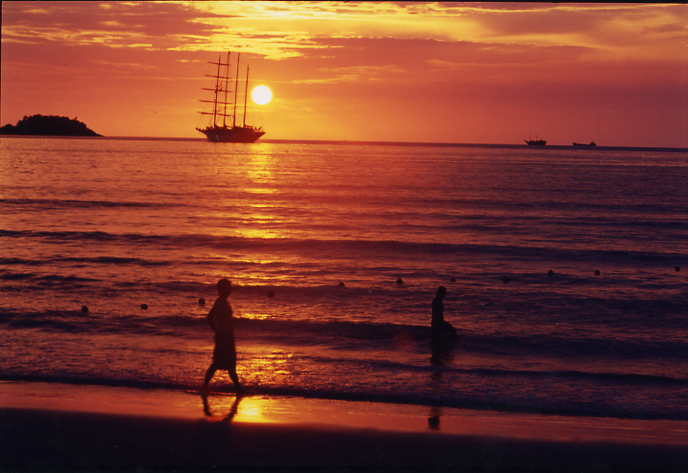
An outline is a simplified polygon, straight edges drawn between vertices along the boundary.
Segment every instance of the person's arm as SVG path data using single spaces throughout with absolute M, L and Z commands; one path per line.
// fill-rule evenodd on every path
M 214 331 L 217 331 L 216 326 L 217 304 L 217 300 L 207 315 L 207 319 L 209 324 Z

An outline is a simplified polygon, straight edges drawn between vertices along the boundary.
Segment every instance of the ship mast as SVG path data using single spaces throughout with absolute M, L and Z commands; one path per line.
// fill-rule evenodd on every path
M 237 60 L 236 75 L 235 80 L 234 101 L 233 122 L 233 127 L 236 127 L 236 113 L 237 95 L 238 89 L 239 71 L 240 53 L 238 53 L 237 56 Z
M 224 80 L 225 78 L 224 91 L 224 101 L 223 122 L 223 127 L 226 128 L 227 106 L 228 81 L 229 79 L 230 56 L 229 50 L 227 53 L 227 57 L 226 70 Z
M 243 122 L 243 126 L 246 127 L 246 119 L 247 99 L 248 82 L 249 74 L 249 70 L 250 66 L 248 64 L 247 66 L 246 75 L 245 90 L 244 103 Z
M 218 58 L 217 68 L 216 81 L 214 93 L 214 97 L 213 120 L 213 127 L 216 127 L 217 106 L 217 102 L 220 82 L 220 71 L 221 57 L 221 53 Z
M 209 77 L 216 79 L 214 88 L 205 88 L 201 89 L 213 92 L 213 99 L 209 100 L 201 99 L 200 101 L 214 104 L 212 112 L 199 112 L 204 115 L 212 115 L 213 119 L 213 128 L 217 127 L 217 119 L 218 115 L 223 115 L 223 123 L 226 123 L 227 109 L 228 74 L 229 68 L 229 51 L 227 54 L 227 63 L 221 63 L 221 52 L 219 55 L 217 63 L 209 62 L 211 64 L 217 66 L 217 70 L 216 75 L 205 75 Z M 221 66 L 227 66 L 227 72 L 226 76 L 221 76 Z M 225 92 L 224 102 L 221 99 L 220 92 Z M 218 106 L 218 104 L 224 105 L 224 113 Z M 224 79 L 224 87 L 222 87 L 221 79 Z

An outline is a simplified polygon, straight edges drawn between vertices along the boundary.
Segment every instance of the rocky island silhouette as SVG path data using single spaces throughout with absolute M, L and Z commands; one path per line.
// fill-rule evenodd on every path
M 102 136 L 89 128 L 82 122 L 73 117 L 72 119 L 63 116 L 47 115 L 38 115 L 25 116 L 14 125 L 8 124 L 0 128 L 0 134 L 11 135 L 45 135 L 68 136 Z

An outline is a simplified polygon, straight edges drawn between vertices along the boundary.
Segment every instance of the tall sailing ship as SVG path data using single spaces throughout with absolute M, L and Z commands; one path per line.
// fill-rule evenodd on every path
M 212 103 L 212 111 L 199 112 L 203 115 L 212 116 L 212 123 L 205 128 L 195 128 L 202 133 L 212 142 L 254 142 L 266 132 L 260 127 L 255 127 L 246 124 L 246 117 L 249 76 L 249 66 L 247 65 L 244 91 L 243 122 L 241 126 L 237 124 L 237 98 L 239 86 L 239 75 L 240 53 L 237 54 L 234 93 L 234 102 L 229 101 L 229 92 L 230 68 L 230 52 L 226 54 L 226 62 L 222 62 L 222 55 L 220 55 L 217 62 L 209 62 L 217 67 L 216 74 L 207 76 L 215 79 L 215 88 L 204 88 L 203 90 L 211 91 L 213 95 L 212 100 L 201 99 L 201 102 Z M 231 119 L 231 127 L 227 124 Z M 232 107 L 231 114 L 228 107 Z

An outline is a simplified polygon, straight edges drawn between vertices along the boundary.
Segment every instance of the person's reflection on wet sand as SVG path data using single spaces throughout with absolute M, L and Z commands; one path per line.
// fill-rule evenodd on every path
M 222 420 L 223 423 L 231 423 L 238 411 L 239 404 L 243 398 L 243 394 L 237 394 L 230 409 L 228 413 Z M 209 403 L 207 393 L 201 392 L 201 397 L 203 404 L 203 409 L 205 416 L 209 417 L 213 416 Z
M 439 406 L 432 406 L 430 409 L 430 413 L 428 419 L 428 425 L 429 429 L 439 431 L 440 429 L 440 420 L 442 413 L 442 408 Z
M 431 368 L 430 385 L 432 390 L 435 395 L 439 396 L 443 388 L 442 378 L 444 373 L 443 364 L 435 360 L 435 355 L 433 352 L 432 370 Z M 441 406 L 431 406 L 430 409 L 427 421 L 429 430 L 440 431 L 440 419 L 442 414 L 442 410 Z
M 451 363 L 454 357 L 453 349 L 453 345 L 433 345 L 432 350 L 431 363 L 434 368 L 439 368 Z

